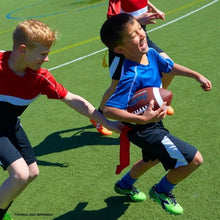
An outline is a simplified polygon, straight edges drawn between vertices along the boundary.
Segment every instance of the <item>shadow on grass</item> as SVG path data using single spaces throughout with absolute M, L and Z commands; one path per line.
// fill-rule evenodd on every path
M 107 145 L 119 145 L 119 138 L 115 138 L 110 136 L 102 136 L 97 132 L 90 132 L 86 131 L 87 129 L 94 128 L 92 124 L 87 126 L 83 127 L 64 130 L 56 132 L 53 133 L 48 136 L 38 145 L 33 148 L 36 156 L 38 157 L 40 156 L 47 155 L 52 153 L 56 153 L 85 146 L 100 145 L 100 146 Z M 68 164 L 53 163 L 45 161 L 38 160 L 38 165 L 47 166 L 51 166 L 68 167 Z M 72 136 L 66 137 L 62 137 L 62 135 L 68 135 L 68 133 Z M 73 132 L 73 134 L 70 133 Z
M 66 213 L 58 217 L 54 218 L 54 220 L 99 220 L 103 219 L 108 220 L 116 220 L 122 216 L 128 208 L 130 204 L 129 205 L 130 201 L 127 196 L 113 196 L 115 197 L 110 197 L 105 200 L 107 207 L 97 210 L 84 210 L 88 204 L 87 202 L 82 202 L 77 205 L 74 210 Z

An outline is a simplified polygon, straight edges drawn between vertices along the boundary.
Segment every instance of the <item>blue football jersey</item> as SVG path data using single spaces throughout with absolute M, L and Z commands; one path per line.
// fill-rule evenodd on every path
M 121 77 L 117 87 L 115 91 L 109 99 L 105 105 L 108 106 L 115 107 L 121 109 L 126 109 L 129 101 L 133 96 L 135 92 L 143 88 L 150 87 L 161 87 L 162 83 L 161 81 L 162 73 L 169 73 L 172 69 L 174 64 L 172 60 L 166 59 L 163 57 L 153 49 L 149 47 L 149 50 L 146 55 L 148 59 L 149 63 L 148 65 L 144 65 L 125 59 L 122 69 Z

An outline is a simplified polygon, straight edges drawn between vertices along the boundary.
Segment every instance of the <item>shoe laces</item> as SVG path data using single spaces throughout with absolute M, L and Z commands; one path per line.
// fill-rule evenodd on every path
M 168 192 L 167 195 L 168 197 L 175 206 L 177 203 L 177 202 L 174 195 L 173 195 L 172 191 Z
M 139 194 L 139 190 L 135 187 L 133 186 L 131 187 L 132 193 L 133 194 Z

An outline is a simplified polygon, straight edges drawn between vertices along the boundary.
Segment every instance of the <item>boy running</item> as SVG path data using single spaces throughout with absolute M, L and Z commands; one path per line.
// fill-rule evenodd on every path
M 124 122 L 130 129 L 127 136 L 130 141 L 142 149 L 143 162 L 149 163 L 149 168 L 156 164 L 158 161 L 161 162 L 167 173 L 157 184 L 153 185 L 149 192 L 150 197 L 169 213 L 178 215 L 183 213 L 183 209 L 180 204 L 176 201 L 172 191 L 177 184 L 182 181 L 194 171 L 202 164 L 203 160 L 201 153 L 193 146 L 181 140 L 174 136 L 163 126 L 162 119 L 166 116 L 167 110 L 165 101 L 162 106 L 157 110 L 153 111 L 153 100 L 151 100 L 150 105 L 143 115 L 136 115 L 126 111 L 129 101 L 137 90 L 147 87 L 161 87 L 161 83 L 162 72 L 173 76 L 177 75 L 181 76 L 185 76 L 193 78 L 200 83 L 203 91 L 210 91 L 212 88 L 211 82 L 199 73 L 183 66 L 175 63 L 171 59 L 166 59 L 159 54 L 153 49 L 148 47 L 145 31 L 141 27 L 141 26 L 134 17 L 128 14 L 123 13 L 118 15 L 113 16 L 106 21 L 103 25 L 100 32 L 102 42 L 111 50 L 118 54 L 122 54 L 126 57 L 122 67 L 122 74 L 118 85 L 114 93 L 107 102 L 104 111 L 104 115 L 110 118 Z M 116 183 L 118 193 L 127 194 L 131 191 L 136 180 L 127 176 Z

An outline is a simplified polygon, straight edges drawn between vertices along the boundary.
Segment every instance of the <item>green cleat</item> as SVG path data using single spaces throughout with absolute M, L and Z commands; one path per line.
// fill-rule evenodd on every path
M 183 213 L 183 208 L 179 205 L 175 199 L 174 195 L 170 191 L 168 194 L 162 193 L 158 193 L 156 190 L 156 185 L 155 185 L 150 189 L 149 194 L 150 198 L 151 198 L 160 205 L 161 205 L 163 209 L 164 209 L 171 214 L 178 215 L 184 214 Z
M 13 220 L 12 216 L 11 218 L 10 215 L 7 213 L 6 213 L 3 218 L 3 220 Z
M 119 194 L 127 195 L 132 201 L 137 202 L 145 201 L 146 199 L 146 195 L 142 192 L 133 186 L 132 187 L 128 189 L 124 189 L 119 187 L 119 182 L 121 181 L 119 181 L 115 184 L 114 188 L 115 192 Z

